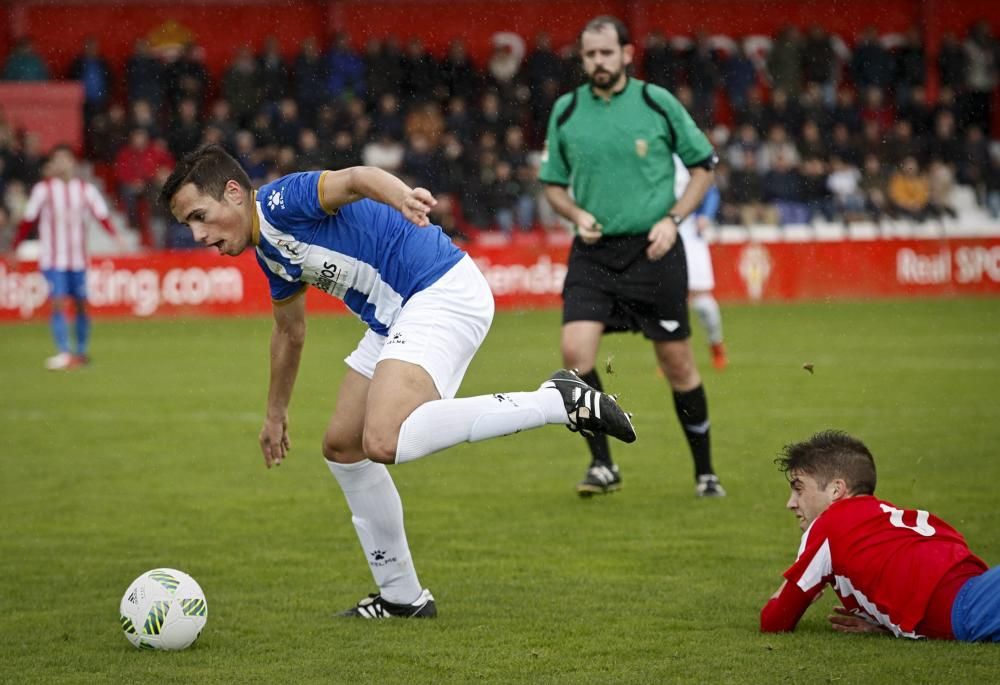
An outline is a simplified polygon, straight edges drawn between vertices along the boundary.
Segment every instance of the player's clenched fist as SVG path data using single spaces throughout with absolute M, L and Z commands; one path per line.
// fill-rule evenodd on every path
M 583 242 L 587 244 L 594 244 L 601 238 L 603 226 L 588 212 L 581 210 L 578 214 L 575 222 L 578 230 L 578 234 Z
M 429 191 L 423 188 L 418 187 L 408 191 L 405 195 L 400 209 L 407 219 L 418 226 L 425 227 L 430 224 L 428 215 L 431 210 L 438 202 Z

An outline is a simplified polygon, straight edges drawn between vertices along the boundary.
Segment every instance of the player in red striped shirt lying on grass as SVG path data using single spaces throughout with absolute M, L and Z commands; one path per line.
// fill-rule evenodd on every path
M 804 532 L 796 561 L 784 574 L 786 580 L 761 611 L 761 632 L 792 632 L 809 605 L 818 598 L 825 586 L 831 584 L 842 604 L 829 619 L 835 631 L 859 633 L 890 633 L 898 637 L 1000 642 L 1000 566 L 989 569 L 985 562 L 970 551 L 962 535 L 942 520 L 924 510 L 904 510 L 875 497 L 876 471 L 873 457 L 863 442 L 841 431 L 825 431 L 803 442 L 787 445 L 777 463 L 790 482 L 791 494 L 786 506 L 796 515 Z

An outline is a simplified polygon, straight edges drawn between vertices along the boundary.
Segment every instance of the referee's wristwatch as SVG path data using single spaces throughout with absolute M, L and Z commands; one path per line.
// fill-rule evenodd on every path
M 671 213 L 667 216 L 674 222 L 675 226 L 679 227 L 683 220 L 683 217 L 680 215 L 675 213 Z

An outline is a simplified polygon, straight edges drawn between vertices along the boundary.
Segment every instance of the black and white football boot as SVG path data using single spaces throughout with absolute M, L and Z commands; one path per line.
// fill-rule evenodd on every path
M 589 468 L 583 480 L 576 487 L 577 493 L 582 497 L 588 497 L 598 494 L 607 494 L 622 489 L 622 480 L 617 465 L 594 464 Z
M 698 477 L 698 481 L 696 487 L 696 495 L 699 497 L 713 498 L 726 497 L 726 492 L 719 481 L 719 478 L 713 474 L 703 474 Z
M 574 432 L 579 432 L 587 437 L 603 433 L 627 443 L 636 441 L 636 434 L 629 414 L 622 409 L 613 396 L 594 389 L 580 378 L 574 371 L 563 369 L 555 372 L 540 388 L 554 388 L 561 393 L 569 420 L 567 427 Z
M 370 594 L 367 598 L 363 599 L 355 606 L 345 611 L 336 614 L 337 617 L 350 618 L 378 619 L 397 618 L 435 618 L 437 614 L 435 601 L 429 590 L 424 589 L 416 601 L 410 604 L 395 604 L 383 599 L 380 594 Z

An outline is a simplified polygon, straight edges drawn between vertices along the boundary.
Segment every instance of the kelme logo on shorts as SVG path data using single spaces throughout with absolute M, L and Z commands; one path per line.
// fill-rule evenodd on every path
M 669 332 L 674 332 L 679 328 L 680 324 L 677 320 L 660 320 L 659 323 L 663 328 Z

